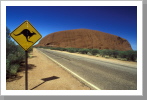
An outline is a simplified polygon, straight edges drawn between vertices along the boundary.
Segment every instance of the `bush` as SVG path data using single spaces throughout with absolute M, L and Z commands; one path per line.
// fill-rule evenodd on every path
M 66 51 L 66 48 L 60 48 L 60 51 Z
M 90 50 L 85 48 L 84 49 L 80 49 L 77 51 L 83 54 L 87 54 Z
M 53 49 L 57 50 L 61 50 L 63 48 L 57 47 Z
M 73 53 L 77 52 L 77 49 L 75 48 L 66 48 L 66 51 Z
M 117 58 L 118 54 L 118 50 L 112 50 L 111 53 L 112 51 L 112 55 L 111 56 L 115 58 Z
M 119 51 L 118 54 L 119 57 L 122 58 L 126 58 L 127 56 L 127 52 L 125 51 Z
M 14 64 L 11 66 L 10 73 L 13 75 L 15 75 L 17 72 L 20 66 L 19 64 Z
M 99 50 L 97 49 L 91 49 L 90 52 L 93 56 L 94 55 L 99 54 Z
M 19 68 L 19 64 L 24 60 L 25 54 L 24 50 L 19 46 L 17 45 L 12 41 L 8 35 L 10 32 L 11 31 L 7 28 L 6 27 L 6 32 L 7 36 L 6 41 L 6 72 L 7 78 L 12 77 L 10 76 L 16 74 Z
M 111 55 L 110 54 L 109 50 L 105 49 L 104 50 L 100 50 L 100 55 L 103 57 L 107 55 Z
M 125 53 L 127 53 L 127 57 L 126 57 L 128 61 L 136 61 L 137 59 L 137 51 L 130 50 Z
M 16 49 L 14 49 L 15 51 L 14 50 L 13 52 L 13 48 L 12 51 L 9 51 L 7 49 L 6 63 L 6 67 L 7 73 L 14 75 L 12 74 L 16 74 L 17 71 L 19 67 L 18 67 L 20 63 L 24 60 L 25 55 L 24 50 L 20 47 L 19 47 L 16 45 L 11 46 L 13 45 L 10 46 Z
M 137 51 L 130 50 L 128 51 L 119 51 L 119 54 L 118 54 L 120 58 L 125 58 L 129 61 L 136 61 L 137 59 Z

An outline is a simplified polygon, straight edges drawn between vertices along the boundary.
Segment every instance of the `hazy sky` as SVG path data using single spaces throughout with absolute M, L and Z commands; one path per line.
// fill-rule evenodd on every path
M 89 29 L 96 30 L 108 33 L 119 36 L 128 40 L 134 50 L 137 50 L 137 6 L 7 6 L 6 9 L 6 24 L 8 28 L 12 31 L 16 28 L 22 23 L 26 20 L 28 20 L 38 31 L 43 37 L 47 35 L 48 34 L 59 31 L 67 30 L 84 28 Z

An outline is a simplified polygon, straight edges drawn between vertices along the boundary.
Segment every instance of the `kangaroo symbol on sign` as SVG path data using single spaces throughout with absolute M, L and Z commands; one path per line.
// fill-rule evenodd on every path
M 16 36 L 18 36 L 22 34 L 27 38 L 25 39 L 29 42 L 33 42 L 32 43 L 34 42 L 28 40 L 29 37 L 29 39 L 34 35 L 35 35 L 37 34 L 33 32 L 31 33 L 28 29 L 24 29 L 23 31 L 18 34 L 13 34 Z

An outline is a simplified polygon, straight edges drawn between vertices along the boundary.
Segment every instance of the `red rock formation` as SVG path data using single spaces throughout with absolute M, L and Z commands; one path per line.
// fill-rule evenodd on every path
M 86 29 L 74 29 L 76 30 L 71 30 L 61 31 L 49 34 L 40 40 L 40 42 L 35 46 L 45 46 L 58 47 L 62 47 L 66 48 L 70 47 L 77 48 L 89 48 L 106 49 L 119 50 L 123 51 L 128 50 L 132 50 L 131 46 L 127 40 L 117 36 L 110 34 L 94 30 Z

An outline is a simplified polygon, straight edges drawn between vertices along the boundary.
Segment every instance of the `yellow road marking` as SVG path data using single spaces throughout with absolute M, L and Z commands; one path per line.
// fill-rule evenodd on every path
M 81 80 L 83 81 L 92 87 L 97 90 L 101 90 L 101 89 L 92 84 L 81 77 L 67 68 L 58 62 L 47 55 L 39 50 L 40 52 L 53 61 L 62 67 L 66 70 L 70 72 L 72 74 L 77 77 Z M 38 49 L 37 48 L 37 50 L 38 50 Z

